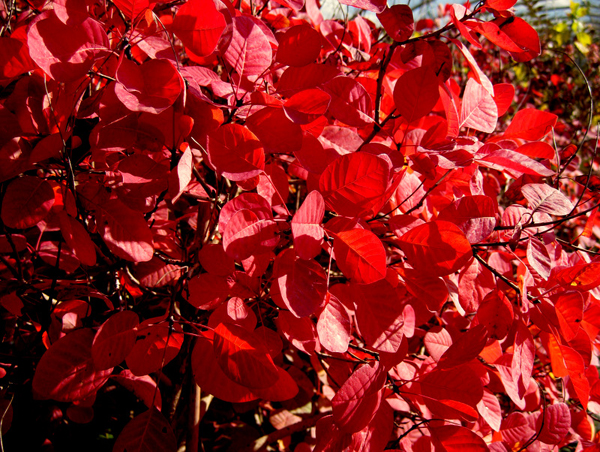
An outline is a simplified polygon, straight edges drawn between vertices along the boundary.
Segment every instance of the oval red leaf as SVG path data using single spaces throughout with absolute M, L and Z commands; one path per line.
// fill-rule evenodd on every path
M 376 282 L 385 278 L 386 274 L 386 252 L 380 240 L 373 232 L 363 229 L 353 229 L 348 231 L 344 231 L 337 234 L 334 240 L 334 252 L 337 265 L 341 269 L 345 276 L 360 284 L 368 284 Z
M 122 311 L 115 314 L 108 319 L 99 329 L 93 342 L 92 349 L 92 355 L 95 367 L 100 370 L 112 368 L 118 365 L 127 358 L 135 344 L 137 333 L 136 327 L 140 323 L 137 314 L 132 311 Z
M 429 67 L 421 67 L 410 70 L 401 76 L 397 81 L 394 89 L 393 96 L 397 111 L 410 123 L 417 120 L 431 112 L 439 98 L 439 81 L 434 71 Z
M 208 153 L 210 161 L 216 168 L 221 173 L 230 180 L 237 181 L 243 181 L 259 175 L 265 169 L 265 157 L 263 148 L 261 143 L 255 135 L 246 127 L 238 124 L 225 124 L 209 135 L 208 146 Z
M 305 23 L 289 28 L 279 39 L 279 46 L 277 51 L 276 60 L 285 65 L 296 67 L 302 67 L 314 62 L 318 57 L 321 51 L 322 41 L 321 35 L 312 27 Z
M 46 217 L 54 203 L 55 195 L 51 185 L 47 181 L 31 176 L 24 176 L 11 182 L 8 187 L 2 200 L 1 217 L 5 225 L 11 228 L 20 229 L 25 229 L 34 226 Z
M 52 345 L 42 357 L 37 365 L 33 381 L 33 390 L 39 397 L 64 402 L 70 402 L 87 398 L 96 392 L 108 379 L 113 369 L 99 370 L 95 368 L 92 358 L 92 344 L 95 333 L 88 328 L 75 331 L 65 336 Z
M 157 409 L 151 409 L 137 416 L 128 423 L 118 437 L 113 448 L 113 452 L 147 452 L 159 450 L 166 452 L 173 452 L 177 450 L 177 440 L 169 422 Z
M 409 263 L 416 269 L 426 271 L 437 276 L 443 276 L 453 273 L 463 267 L 472 257 L 472 251 L 471 246 L 464 234 L 455 224 L 445 221 L 434 221 L 414 227 L 397 240 L 406 255 Z

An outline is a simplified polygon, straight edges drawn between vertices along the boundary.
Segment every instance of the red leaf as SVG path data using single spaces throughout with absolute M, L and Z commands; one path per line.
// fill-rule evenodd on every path
M 417 120 L 431 112 L 439 98 L 439 81 L 434 71 L 428 66 L 410 70 L 404 74 L 397 80 L 393 93 L 394 102 L 397 110 L 409 124 Z
M 460 336 L 443 354 L 438 363 L 438 369 L 448 369 L 468 362 L 474 359 L 481 353 L 487 342 L 488 333 L 486 327 L 481 324 L 471 328 L 465 333 Z
M 252 392 L 260 398 L 265 400 L 277 402 L 284 401 L 294 398 L 299 393 L 299 388 L 293 377 L 285 370 L 280 367 L 277 367 L 278 375 L 278 380 L 274 385 L 267 388 L 259 389 L 258 388 L 252 389 Z
M 277 245 L 279 238 L 275 235 L 278 230 L 276 223 L 271 220 L 263 220 L 258 217 L 254 211 L 244 209 L 233 215 L 227 224 L 227 228 L 223 233 L 223 244 L 226 254 L 235 260 L 241 261 L 255 254 L 261 254 L 269 251 Z
M 328 293 L 327 299 L 327 303 L 318 318 L 317 325 L 317 331 L 320 342 L 324 348 L 334 353 L 345 353 L 348 349 L 348 345 L 351 339 L 351 319 L 346 309 L 336 297 Z
M 138 327 L 136 341 L 134 346 L 127 358 L 126 362 L 133 374 L 139 376 L 149 374 L 157 371 L 161 369 L 177 356 L 182 345 L 184 337 L 183 333 L 176 331 L 172 331 L 167 322 L 152 325 L 148 319 Z
M 187 301 L 193 306 L 198 309 L 210 310 L 215 308 L 225 301 L 230 292 L 230 288 L 226 281 L 225 277 L 209 273 L 202 273 L 190 279 L 188 283 L 189 293 L 189 297 Z
M 250 389 L 234 382 L 222 371 L 216 359 L 213 344 L 210 340 L 205 337 L 198 337 L 192 354 L 191 363 L 195 381 L 203 390 L 224 401 L 235 403 L 249 402 L 258 398 Z
M 260 75 L 270 67 L 272 59 L 272 49 L 268 38 L 262 28 L 251 18 L 247 16 L 239 16 L 233 18 L 233 32 L 231 41 L 224 55 L 225 59 L 236 71 L 239 75 L 244 77 Z
M 384 279 L 375 283 L 366 285 L 355 285 L 351 286 L 356 296 L 356 322 L 361 334 L 365 339 L 367 345 L 383 352 L 396 353 L 400 347 L 404 333 L 404 324 L 403 307 L 395 290 L 387 280 Z
M 582 263 L 560 270 L 554 277 L 556 282 L 561 285 L 580 291 L 588 291 L 600 285 L 600 263 Z
M 259 175 L 265 169 L 265 157 L 263 148 L 261 143 L 255 135 L 246 127 L 238 124 L 225 124 L 209 135 L 208 150 L 210 161 L 217 169 L 221 173 L 230 180 L 237 181 L 243 181 Z
M 549 445 L 556 445 L 560 443 L 568 433 L 571 426 L 571 413 L 568 406 L 564 403 L 555 403 L 557 404 L 547 406 L 543 412 L 543 416 L 539 416 L 537 421 L 536 430 L 541 430 L 538 440 Z
M 546 184 L 526 184 L 521 189 L 523 195 L 528 201 L 530 209 L 535 212 L 542 212 L 554 215 L 568 215 L 574 208 L 574 207 L 570 200 L 561 192 L 553 188 Z
M 227 276 L 231 274 L 235 271 L 235 262 L 225 253 L 222 244 L 208 244 L 203 246 L 198 255 L 199 262 L 208 273 L 219 276 Z
M 428 427 L 432 435 L 431 437 L 434 444 L 439 445 L 441 450 L 447 452 L 488 452 L 488 447 L 484 440 L 472 430 L 468 428 L 452 425 L 447 425 L 438 427 Z M 439 450 L 436 446 L 436 451 Z
M 507 335 L 512 325 L 514 315 L 512 305 L 506 296 L 502 291 L 496 290 L 489 293 L 485 298 L 477 311 L 477 316 L 479 323 L 485 325 L 491 337 L 500 340 L 504 339 Z
M 130 391 L 149 408 L 155 407 L 160 412 L 162 407 L 162 401 L 160 392 L 155 381 L 149 375 L 139 376 L 135 376 L 129 369 L 125 369 L 117 375 L 112 375 L 111 379 L 117 382 L 122 386 Z
M 583 296 L 578 292 L 568 292 L 560 295 L 557 302 L 555 304 L 555 308 L 560 327 L 561 332 L 566 341 L 570 341 L 574 339 L 580 329 L 583 316 L 583 311 L 584 303 Z
M 543 142 L 530 142 L 516 148 L 516 151 L 531 158 L 552 159 L 555 157 L 555 151 L 553 147 L 547 143 Z
M 362 84 L 352 78 L 344 76 L 337 76 L 323 85 L 322 89 L 331 96 L 331 102 L 329 108 L 329 113 L 342 122 L 350 126 L 357 127 L 362 127 L 370 124 L 374 121 L 371 116 L 373 110 L 370 96 Z
M 389 37 L 396 41 L 404 41 L 408 39 L 412 36 L 414 29 L 414 20 L 411 8 L 407 5 L 393 5 L 376 15 L 389 36 Z
M 478 411 L 481 416 L 493 430 L 497 432 L 500 430 L 502 419 L 502 410 L 497 397 L 485 387 L 482 399 L 477 406 Z
M 496 223 L 497 208 L 493 199 L 487 196 L 481 195 L 475 196 L 465 196 L 455 201 L 443 210 L 438 216 L 438 220 L 449 221 L 457 225 L 464 233 L 468 241 L 472 244 L 479 243 L 492 234 Z
M 93 342 L 91 350 L 95 368 L 101 370 L 113 368 L 123 362 L 127 357 L 133 348 L 135 344 L 137 336 L 137 328 L 139 321 L 137 314 L 132 311 L 121 311 L 111 316 L 107 321 L 102 324 L 95 337 Z
M 190 0 L 183 4 L 178 10 L 173 22 L 172 30 L 181 40 L 187 48 L 197 55 L 202 56 L 210 55 L 215 49 L 223 31 L 226 25 L 225 19 L 222 13 L 218 11 L 213 0 Z
M 550 169 L 541 163 L 526 156 L 518 152 L 505 149 L 496 149 L 486 153 L 477 154 L 476 158 L 479 164 L 484 166 L 514 175 L 515 178 L 519 177 L 524 174 L 536 176 L 550 177 L 554 175 L 554 171 Z
M 513 380 L 517 387 L 519 397 L 523 398 L 529 386 L 533 370 L 535 355 L 535 346 L 533 342 L 533 338 L 531 333 L 523 321 L 518 321 L 518 325 L 515 337 L 514 349 L 511 366 L 511 371 L 513 376 Z
M 96 251 L 95 246 L 84 226 L 75 219 L 69 216 L 65 211 L 61 211 L 58 216 L 60 224 L 61 232 L 65 241 L 70 248 L 72 248 L 75 254 L 81 263 L 88 266 L 94 266 L 96 263 Z
M 366 364 L 361 367 L 352 374 L 341 387 L 332 400 L 333 412 L 333 417 L 336 424 L 341 430 L 350 433 L 356 432 L 366 427 L 374 416 L 382 400 L 382 389 L 386 380 L 386 374 L 385 369 L 381 368 L 377 360 L 373 366 Z
M 66 25 L 57 17 L 52 9 L 39 14 L 30 24 L 27 34 L 27 41 L 31 58 L 49 75 L 55 80 L 66 83 L 75 81 L 87 74 L 96 60 L 109 53 L 109 41 L 103 26 L 95 20 L 89 17 L 76 25 Z
M 0 59 L 3 63 L 0 69 L 0 79 L 9 79 L 30 71 L 35 69 L 35 64 L 29 54 L 29 50 L 26 44 L 20 40 L 9 37 L 0 37 Z
M 337 265 L 341 269 L 345 276 L 360 284 L 370 284 L 385 278 L 386 272 L 386 252 L 380 240 L 373 232 L 363 229 L 352 229 L 352 230 L 340 232 L 335 237 L 333 246 Z
M 138 15 L 150 6 L 150 0 L 115 0 L 114 3 L 123 13 L 127 18 L 131 20 L 135 19 Z
M 468 366 L 463 366 L 447 370 L 436 370 L 425 375 L 414 388 L 423 396 L 427 407 L 435 414 L 444 418 L 473 420 L 479 417 L 475 408 L 483 396 L 483 388 L 479 379 Z
M 274 385 L 279 378 L 278 371 L 266 347 L 258 337 L 239 326 L 229 323 L 221 323 L 215 328 L 214 345 L 214 351 L 218 364 L 225 374 L 235 382 L 249 388 L 263 389 Z
M 321 115 L 325 114 L 331 102 L 331 96 L 322 90 L 315 88 L 301 91 L 295 94 L 284 103 L 283 108 L 288 118 L 294 122 L 303 125 L 308 124 L 316 120 Z
M 548 250 L 543 242 L 535 237 L 531 237 L 528 241 L 527 250 L 527 260 L 529 264 L 544 280 L 548 280 L 552 267 L 552 261 Z
M 151 260 L 154 252 L 153 243 L 153 236 L 146 222 L 142 213 L 132 210 L 117 199 L 113 199 L 98 207 L 96 212 L 97 216 L 98 231 L 111 252 L 121 258 L 134 262 L 145 262 Z
M 291 228 L 294 241 L 294 247 L 298 256 L 303 259 L 311 259 L 317 256 L 321 251 L 321 245 L 323 241 L 324 231 L 321 225 L 325 211 L 325 205 L 321 193 L 315 190 L 309 193 L 300 207 L 296 212 L 291 222 Z
M 377 206 L 385 201 L 381 199 L 388 187 L 390 179 L 390 168 L 386 161 L 372 154 L 359 152 L 342 156 L 329 164 L 321 176 L 319 182 L 320 190 L 328 206 L 341 215 L 352 217 L 364 215 L 372 211 Z
M 33 390 L 40 398 L 51 399 L 62 402 L 70 402 L 84 399 L 94 394 L 108 379 L 113 369 L 97 370 L 94 366 L 91 352 L 94 333 L 90 328 L 77 330 L 68 334 L 52 345 L 42 357 L 37 365 L 33 381 Z
M 386 6 L 386 2 L 383 0 L 344 0 L 339 3 L 345 4 L 357 8 L 363 9 L 377 13 L 382 12 Z
M 493 97 L 484 87 L 473 79 L 469 79 L 467 83 L 463 97 L 460 120 L 460 126 L 470 128 L 487 133 L 491 133 L 495 131 L 498 118 L 498 109 Z
M 320 53 L 322 45 L 322 39 L 320 34 L 310 25 L 304 23 L 290 28 L 279 37 L 279 46 L 277 51 L 276 60 L 285 65 L 296 67 L 302 67 L 314 62 L 318 57 Z
M 437 276 L 444 276 L 455 272 L 465 265 L 472 257 L 471 245 L 461 230 L 452 223 L 444 221 L 434 221 L 414 227 L 397 240 L 407 256 L 408 261 L 415 269 L 426 271 Z
M 302 146 L 302 131 L 301 127 L 290 120 L 282 108 L 271 107 L 267 107 L 262 109 L 250 116 L 246 122 L 247 127 L 257 136 L 264 147 L 266 152 L 291 154 L 299 150 Z
M 513 85 L 509 83 L 501 83 L 493 85 L 494 91 L 494 101 L 496 102 L 498 113 L 498 117 L 503 116 L 507 111 L 510 107 L 513 101 L 515 94 L 515 89 Z
M 118 82 L 115 86 L 115 92 L 118 98 L 129 110 L 154 114 L 159 114 L 174 104 L 180 95 L 184 87 L 183 79 L 171 62 L 165 59 L 151 59 L 138 66 L 134 62 L 122 57 L 116 73 L 116 78 Z
M 128 423 L 118 437 L 113 448 L 113 452 L 149 452 L 158 450 L 166 452 L 175 452 L 177 449 L 177 440 L 169 422 L 157 409 L 150 409 L 137 416 Z
M 312 315 L 324 302 L 327 290 L 327 278 L 321 266 L 312 260 L 305 260 L 297 258 L 293 250 L 287 250 L 278 256 L 274 270 L 274 276 L 276 279 L 280 295 L 285 306 L 297 317 L 306 317 Z
M 32 176 L 24 176 L 12 181 L 8 186 L 2 200 L 2 204 L 0 216 L 5 225 L 11 228 L 20 229 L 26 229 L 36 225 L 47 216 L 55 201 L 55 195 L 51 185 L 45 180 Z
M 535 29 L 521 18 L 516 16 L 512 16 L 509 18 L 500 17 L 494 21 L 503 32 L 516 44 L 524 50 L 521 52 L 510 52 L 511 56 L 518 62 L 527 62 L 541 54 L 541 47 L 539 37 Z
M 425 335 L 423 341 L 427 351 L 436 362 L 440 360 L 443 355 L 449 348 L 452 344 L 452 338 L 446 329 L 440 326 L 435 326 L 428 331 Z
M 536 141 L 542 139 L 556 125 L 558 117 L 551 113 L 530 108 L 526 108 L 517 112 L 504 135 L 505 138 L 519 138 L 531 141 Z

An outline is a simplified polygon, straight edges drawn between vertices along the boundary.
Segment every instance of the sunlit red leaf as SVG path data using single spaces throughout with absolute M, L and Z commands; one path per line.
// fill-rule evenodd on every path
M 496 128 L 498 117 L 498 109 L 493 97 L 485 88 L 473 79 L 469 79 L 467 83 L 463 97 L 460 120 L 461 127 L 472 128 L 481 132 L 492 133 Z
M 215 328 L 214 345 L 214 351 L 216 359 L 220 367 L 227 376 L 235 382 L 249 388 L 263 389 L 271 386 L 276 383 L 279 377 L 278 371 L 267 349 L 258 337 L 239 326 L 229 323 L 221 323 Z
M 530 108 L 526 108 L 517 112 L 504 135 L 505 138 L 519 138 L 531 141 L 537 141 L 544 137 L 556 124 L 558 118 L 555 114 Z
M 290 28 L 279 38 L 279 46 L 277 51 L 276 60 L 288 66 L 301 67 L 314 62 L 318 57 L 321 50 L 322 42 L 321 36 L 314 28 L 304 23 Z
M 386 252 L 380 240 L 373 232 L 363 229 L 353 229 L 348 231 L 344 231 L 337 234 L 334 240 L 334 251 L 337 265 L 348 278 L 358 283 L 367 284 L 376 282 L 384 278 L 386 274 Z
M 364 9 L 370 11 L 378 13 L 382 12 L 386 6 L 386 2 L 382 0 L 345 0 L 340 3 L 355 7 L 356 8 Z
M 567 434 L 571 426 L 571 413 L 568 406 L 564 403 L 556 403 L 545 408 L 543 415 L 538 418 L 537 429 L 541 431 L 538 440 L 544 443 L 551 445 L 559 444 Z M 543 426 L 541 425 L 543 421 Z
M 444 276 L 455 272 L 465 265 L 472 257 L 472 251 L 471 246 L 464 234 L 455 224 L 445 221 L 433 221 L 413 228 L 399 238 L 398 242 L 407 256 L 409 262 L 415 269 L 427 271 L 438 276 Z
M 218 11 L 213 0 L 191 0 L 186 2 L 178 9 L 173 22 L 173 31 L 186 47 L 197 55 L 203 56 L 210 55 L 215 49 L 225 27 L 226 23 L 222 13 Z
M 512 325 L 514 315 L 512 305 L 506 296 L 503 291 L 491 291 L 485 298 L 477 311 L 477 316 L 479 323 L 485 325 L 491 337 L 501 340 L 507 335 Z
M 225 124 L 216 131 L 209 135 L 208 152 L 211 163 L 226 177 L 234 181 L 243 181 L 258 175 L 264 170 L 265 164 L 265 160 L 264 151 L 261 143 L 255 135 L 247 128 L 238 124 Z
M 32 176 L 24 176 L 11 182 L 8 186 L 2 200 L 2 205 L 0 215 L 5 225 L 11 228 L 20 229 L 26 229 L 34 226 L 48 215 L 55 201 L 55 195 L 51 185 L 45 180 Z
M 87 74 L 97 59 L 109 53 L 109 41 L 103 26 L 95 20 L 89 17 L 77 25 L 66 25 L 57 17 L 53 10 L 49 10 L 40 14 L 30 23 L 27 35 L 27 41 L 31 58 L 49 75 L 54 79 L 63 82 L 72 82 Z
M 431 112 L 439 98 L 439 82 L 434 70 L 427 66 L 410 70 L 401 76 L 397 81 L 393 93 L 394 101 L 397 111 L 410 123 L 417 120 Z
M 480 242 L 489 236 L 493 231 L 496 224 L 496 219 L 497 209 L 492 198 L 482 195 L 475 196 L 465 196 L 455 201 L 442 211 L 438 217 L 439 220 L 449 221 L 457 225 L 464 233 L 468 241 L 472 244 Z
M 510 107 L 513 101 L 515 94 L 515 89 L 513 85 L 509 83 L 500 83 L 494 85 L 494 100 L 496 103 L 499 117 L 505 114 Z
M 350 77 L 342 76 L 338 76 L 329 81 L 322 86 L 323 90 L 331 96 L 331 102 L 329 106 L 329 110 L 330 114 L 340 121 L 350 126 L 358 127 L 362 127 L 372 123 L 372 107 L 371 98 L 362 84 Z
M 552 261 L 548 251 L 544 243 L 534 237 L 529 239 L 527 246 L 527 258 L 529 264 L 543 279 L 548 280 L 551 272 L 552 265 Z
M 264 72 L 271 65 L 272 57 L 272 49 L 268 38 L 263 31 L 251 17 L 245 16 L 233 17 L 233 32 L 231 41 L 224 55 L 225 59 L 236 71 L 241 77 L 256 76 Z
M 345 353 L 348 349 L 348 345 L 351 339 L 351 320 L 349 315 L 342 303 L 334 296 L 328 293 L 327 299 L 327 303 L 319 316 L 317 323 L 317 331 L 320 343 L 328 350 L 334 353 Z
M 301 91 L 295 94 L 285 102 L 283 108 L 287 116 L 294 122 L 298 124 L 308 124 L 314 121 L 321 115 L 325 114 L 331 102 L 331 96 L 321 89 L 314 88 Z
M 369 346 L 383 352 L 394 353 L 398 351 L 404 334 L 404 323 L 403 308 L 393 286 L 385 279 L 366 285 L 351 285 L 353 291 L 356 295 L 356 322 L 361 334 Z
M 3 65 L 0 68 L 0 79 L 9 79 L 20 75 L 31 70 L 35 69 L 35 64 L 31 58 L 26 44 L 19 40 L 9 37 L 0 37 L 0 61 L 3 61 Z
M 377 14 L 377 17 L 389 36 L 396 41 L 404 41 L 410 38 L 414 30 L 414 20 L 411 8 L 407 5 L 398 4 L 392 6 Z
M 485 387 L 482 399 L 477 406 L 478 411 L 481 416 L 496 433 L 500 430 L 502 418 L 502 410 L 497 397 Z
M 379 202 L 386 191 L 390 180 L 390 170 L 388 162 L 374 155 L 360 152 L 342 156 L 331 163 L 321 175 L 319 183 L 320 190 L 328 206 L 341 215 L 352 217 L 367 213 Z
M 150 0 L 115 0 L 114 4 L 119 8 L 128 19 L 133 20 L 143 11 L 150 6 Z
M 438 362 L 438 369 L 447 369 L 461 365 L 470 361 L 478 356 L 486 345 L 488 334 L 486 327 L 483 325 L 477 325 L 460 336 L 444 353 Z
M 600 263 L 582 263 L 558 271 L 558 272 L 554 277 L 557 283 L 563 286 L 569 287 L 572 289 L 584 291 L 590 290 L 600 285 Z
M 486 452 L 490 449 L 482 438 L 469 428 L 453 425 L 446 425 L 438 427 L 429 427 L 432 434 L 432 439 L 434 443 L 440 445 L 440 449 L 446 452 Z
M 386 379 L 386 374 L 384 369 L 380 367 L 379 363 L 375 362 L 373 366 L 368 364 L 364 365 L 354 372 L 342 386 L 338 391 L 332 401 L 333 409 L 333 415 L 336 425 L 345 432 L 352 433 L 363 429 L 371 420 L 375 414 L 382 400 L 382 395 L 381 391 Z
M 584 301 L 582 295 L 578 292 L 568 292 L 559 296 L 558 300 L 555 304 L 555 308 L 561 331 L 565 340 L 570 341 L 575 338 L 583 318 L 583 311 Z
M 320 253 L 324 235 L 324 231 L 321 225 L 325 211 L 325 205 L 321 193 L 315 190 L 308 194 L 303 203 L 296 212 L 291 222 L 291 228 L 297 255 L 303 259 L 310 259 L 315 257 Z
M 159 450 L 167 452 L 173 452 L 177 450 L 177 440 L 169 422 L 158 410 L 152 408 L 137 416 L 128 423 L 118 437 L 113 448 L 113 452 L 149 452 L 155 450 Z
M 527 327 L 522 321 L 518 321 L 517 330 L 515 336 L 514 350 L 512 360 L 511 368 L 514 382 L 515 382 L 520 397 L 524 396 L 529 386 L 533 370 L 535 355 L 535 346 L 533 342 L 533 338 L 531 333 Z
M 95 369 L 92 358 L 92 343 L 95 334 L 91 329 L 85 328 L 70 333 L 53 344 L 42 357 L 37 365 L 33 381 L 33 391 L 41 398 L 65 402 L 69 402 L 83 399 L 95 393 L 108 379 L 112 372 L 112 368 L 101 370 Z
M 521 189 L 524 197 L 528 200 L 530 209 L 534 211 L 547 213 L 553 215 L 567 215 L 572 211 L 574 207 L 570 200 L 561 192 L 546 184 L 526 184 Z
M 227 224 L 227 228 L 223 233 L 223 245 L 226 253 L 232 258 L 238 261 L 243 260 L 255 254 L 261 254 L 269 251 L 276 246 L 279 238 L 275 235 L 277 231 L 277 226 L 275 222 L 271 220 L 263 220 L 258 217 L 254 211 L 245 209 L 233 215 Z
M 139 323 L 138 315 L 131 311 L 122 311 L 115 314 L 108 319 L 99 329 L 94 339 L 91 351 L 95 367 L 100 370 L 109 369 L 115 367 L 125 360 L 131 351 L 135 344 L 137 336 L 137 327 Z

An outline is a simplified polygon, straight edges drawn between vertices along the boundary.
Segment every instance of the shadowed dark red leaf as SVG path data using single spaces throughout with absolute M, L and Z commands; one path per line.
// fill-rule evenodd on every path
M 34 393 L 44 399 L 51 399 L 63 402 L 69 402 L 84 399 L 94 394 L 108 379 L 112 372 L 112 368 L 101 370 L 95 369 L 92 358 L 92 344 L 95 333 L 87 328 L 74 331 L 54 343 L 42 357 L 37 365 L 32 385 Z
M 51 185 L 46 180 L 31 176 L 24 176 L 11 182 L 6 191 L 2 200 L 2 204 L 0 216 L 5 225 L 11 228 L 20 229 L 26 229 L 36 225 L 47 216 L 55 201 L 55 195 Z
M 460 336 L 444 353 L 438 362 L 438 369 L 447 369 L 461 365 L 470 361 L 478 356 L 486 345 L 488 334 L 486 327 L 483 325 L 477 325 Z
M 436 451 L 440 449 L 446 452 L 486 452 L 489 450 L 487 445 L 483 439 L 472 430 L 464 427 L 453 425 L 447 425 L 439 427 L 429 427 L 433 443 L 441 447 L 436 447 Z
M 92 347 L 92 356 L 94 360 L 94 365 L 97 369 L 102 370 L 112 368 L 118 365 L 127 358 L 135 344 L 137 336 L 137 327 L 139 323 L 138 315 L 131 311 L 122 311 L 115 314 L 108 319 L 99 329 L 94 339 Z
M 177 449 L 177 440 L 169 422 L 157 409 L 150 409 L 137 416 L 128 423 L 118 437 L 113 448 L 113 452 L 149 452 L 158 450 L 166 452 L 175 452 Z
M 128 366 L 134 375 L 140 376 L 152 373 L 157 371 L 166 365 L 177 356 L 182 345 L 184 336 L 180 331 L 172 331 L 168 323 L 161 323 L 152 325 L 147 319 L 137 328 L 137 335 L 134 346 L 126 360 Z

